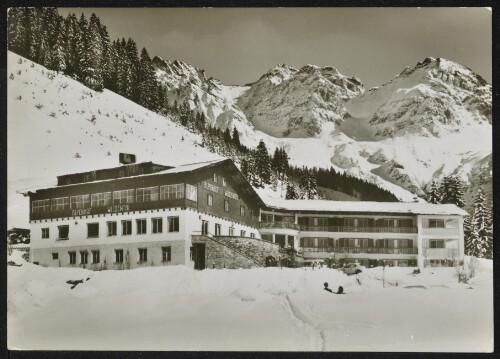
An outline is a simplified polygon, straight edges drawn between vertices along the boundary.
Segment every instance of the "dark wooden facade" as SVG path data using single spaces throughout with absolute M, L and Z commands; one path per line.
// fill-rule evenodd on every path
M 259 208 L 264 206 L 260 198 L 231 160 L 224 160 L 188 171 L 183 171 L 181 166 L 178 173 L 161 173 L 120 178 L 67 185 L 61 185 L 52 188 L 42 189 L 30 194 L 30 220 L 61 218 L 111 213 L 120 213 L 137 211 L 178 207 L 195 209 L 201 212 L 209 214 L 253 227 L 257 227 L 259 220 Z M 123 204 L 114 204 L 98 207 L 92 207 L 90 202 L 84 209 L 70 209 L 33 213 L 33 201 L 40 200 L 108 192 L 157 186 L 177 184 L 184 184 L 184 198 L 160 200 L 146 202 Z M 193 201 L 186 198 L 186 183 L 197 187 L 197 201 Z M 213 202 L 212 206 L 208 206 L 208 194 L 212 194 Z M 228 201 L 229 211 L 225 211 L 224 200 Z M 115 173 L 115 169 L 110 169 L 111 173 Z M 218 181 L 214 182 L 214 173 Z M 245 208 L 242 216 L 241 207 Z M 219 190 L 214 192 L 215 187 Z

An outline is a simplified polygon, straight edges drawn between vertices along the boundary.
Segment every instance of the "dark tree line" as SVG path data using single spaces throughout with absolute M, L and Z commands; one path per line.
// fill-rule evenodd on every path
M 144 47 L 139 54 L 136 44 L 132 38 L 111 41 L 106 26 L 101 23 L 99 18 L 93 13 L 88 20 L 83 14 L 79 18 L 74 14 L 70 14 L 65 18 L 59 14 L 56 8 L 11 8 L 8 13 L 7 27 L 8 37 L 8 49 L 52 70 L 61 72 L 77 80 L 86 86 L 97 91 L 101 91 L 106 88 L 119 94 L 151 110 L 158 112 L 167 110 L 166 105 L 166 91 L 157 80 L 148 51 Z
M 105 88 L 125 97 L 142 106 L 163 115 L 169 114 L 173 120 L 189 130 L 202 136 L 202 145 L 209 150 L 233 159 L 253 186 L 261 188 L 267 185 L 274 185 L 279 181 L 286 186 L 286 197 L 291 199 L 300 198 L 316 198 L 318 194 L 317 187 L 321 186 L 341 191 L 349 194 L 358 193 L 363 200 L 397 200 L 394 196 L 375 185 L 353 177 L 338 174 L 332 169 L 328 170 L 293 167 L 288 164 L 288 156 L 284 148 L 277 148 L 272 156 L 262 139 L 254 150 L 241 144 L 237 128 L 222 130 L 206 123 L 204 112 L 192 110 L 186 102 L 169 106 L 166 88 L 157 80 L 151 58 L 144 47 L 139 53 L 134 39 L 118 39 L 111 41 L 107 28 L 94 13 L 87 19 L 83 14 L 78 18 L 73 12 L 65 18 L 59 14 L 56 8 L 11 8 L 7 13 L 8 49 L 54 71 L 60 72 L 75 79 L 93 90 L 101 91 Z

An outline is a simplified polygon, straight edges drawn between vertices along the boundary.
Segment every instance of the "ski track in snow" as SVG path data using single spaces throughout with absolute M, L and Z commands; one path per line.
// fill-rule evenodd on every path
M 288 293 L 281 294 L 281 304 L 284 308 L 287 313 L 289 314 L 293 321 L 306 328 L 309 332 L 313 332 L 315 337 L 320 339 L 316 341 L 315 346 L 318 351 L 326 351 L 326 340 L 324 331 L 317 325 L 308 317 L 298 309 L 298 307 L 293 304 L 289 298 Z

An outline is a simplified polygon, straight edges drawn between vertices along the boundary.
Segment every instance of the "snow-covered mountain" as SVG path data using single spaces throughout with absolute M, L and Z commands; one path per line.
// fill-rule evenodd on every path
M 468 126 L 478 123 L 491 123 L 491 86 L 482 78 L 467 68 L 454 62 L 444 59 L 427 58 L 412 68 L 407 67 L 395 78 L 379 87 L 371 89 L 363 94 L 352 99 L 347 105 L 350 116 L 367 119 L 371 131 L 378 138 L 384 138 L 412 134 L 419 134 L 423 136 L 438 136 L 466 131 Z
M 222 129 L 236 127 L 240 134 L 240 138 L 243 143 L 253 146 L 258 140 L 255 136 L 254 126 L 248 121 L 244 113 L 234 104 L 235 100 L 246 88 L 238 86 L 227 86 L 223 84 L 218 80 L 211 78 L 207 78 L 204 70 L 196 68 L 179 60 L 172 61 L 164 60 L 159 57 L 154 57 L 152 61 L 158 80 L 164 85 L 167 90 L 169 105 L 173 107 L 176 102 L 180 105 L 185 102 L 191 109 L 203 112 L 207 118 L 207 122 Z
M 360 80 L 354 77 L 346 77 L 333 67 L 320 67 L 312 65 L 306 65 L 298 70 L 285 64 L 274 67 L 266 73 L 238 98 L 238 105 L 257 129 L 276 137 L 315 137 L 326 131 L 331 130 L 334 126 L 325 126 L 325 124 L 340 123 L 346 114 L 345 102 L 350 99 L 362 93 L 364 89 Z

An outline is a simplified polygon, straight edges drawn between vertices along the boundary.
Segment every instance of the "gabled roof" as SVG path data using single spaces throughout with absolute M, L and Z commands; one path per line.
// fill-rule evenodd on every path
M 457 206 L 452 204 L 407 203 L 403 202 L 376 202 L 354 201 L 313 200 L 290 200 L 265 197 L 263 201 L 269 209 L 310 212 L 352 212 L 410 214 L 447 215 L 468 215 L 468 213 Z

